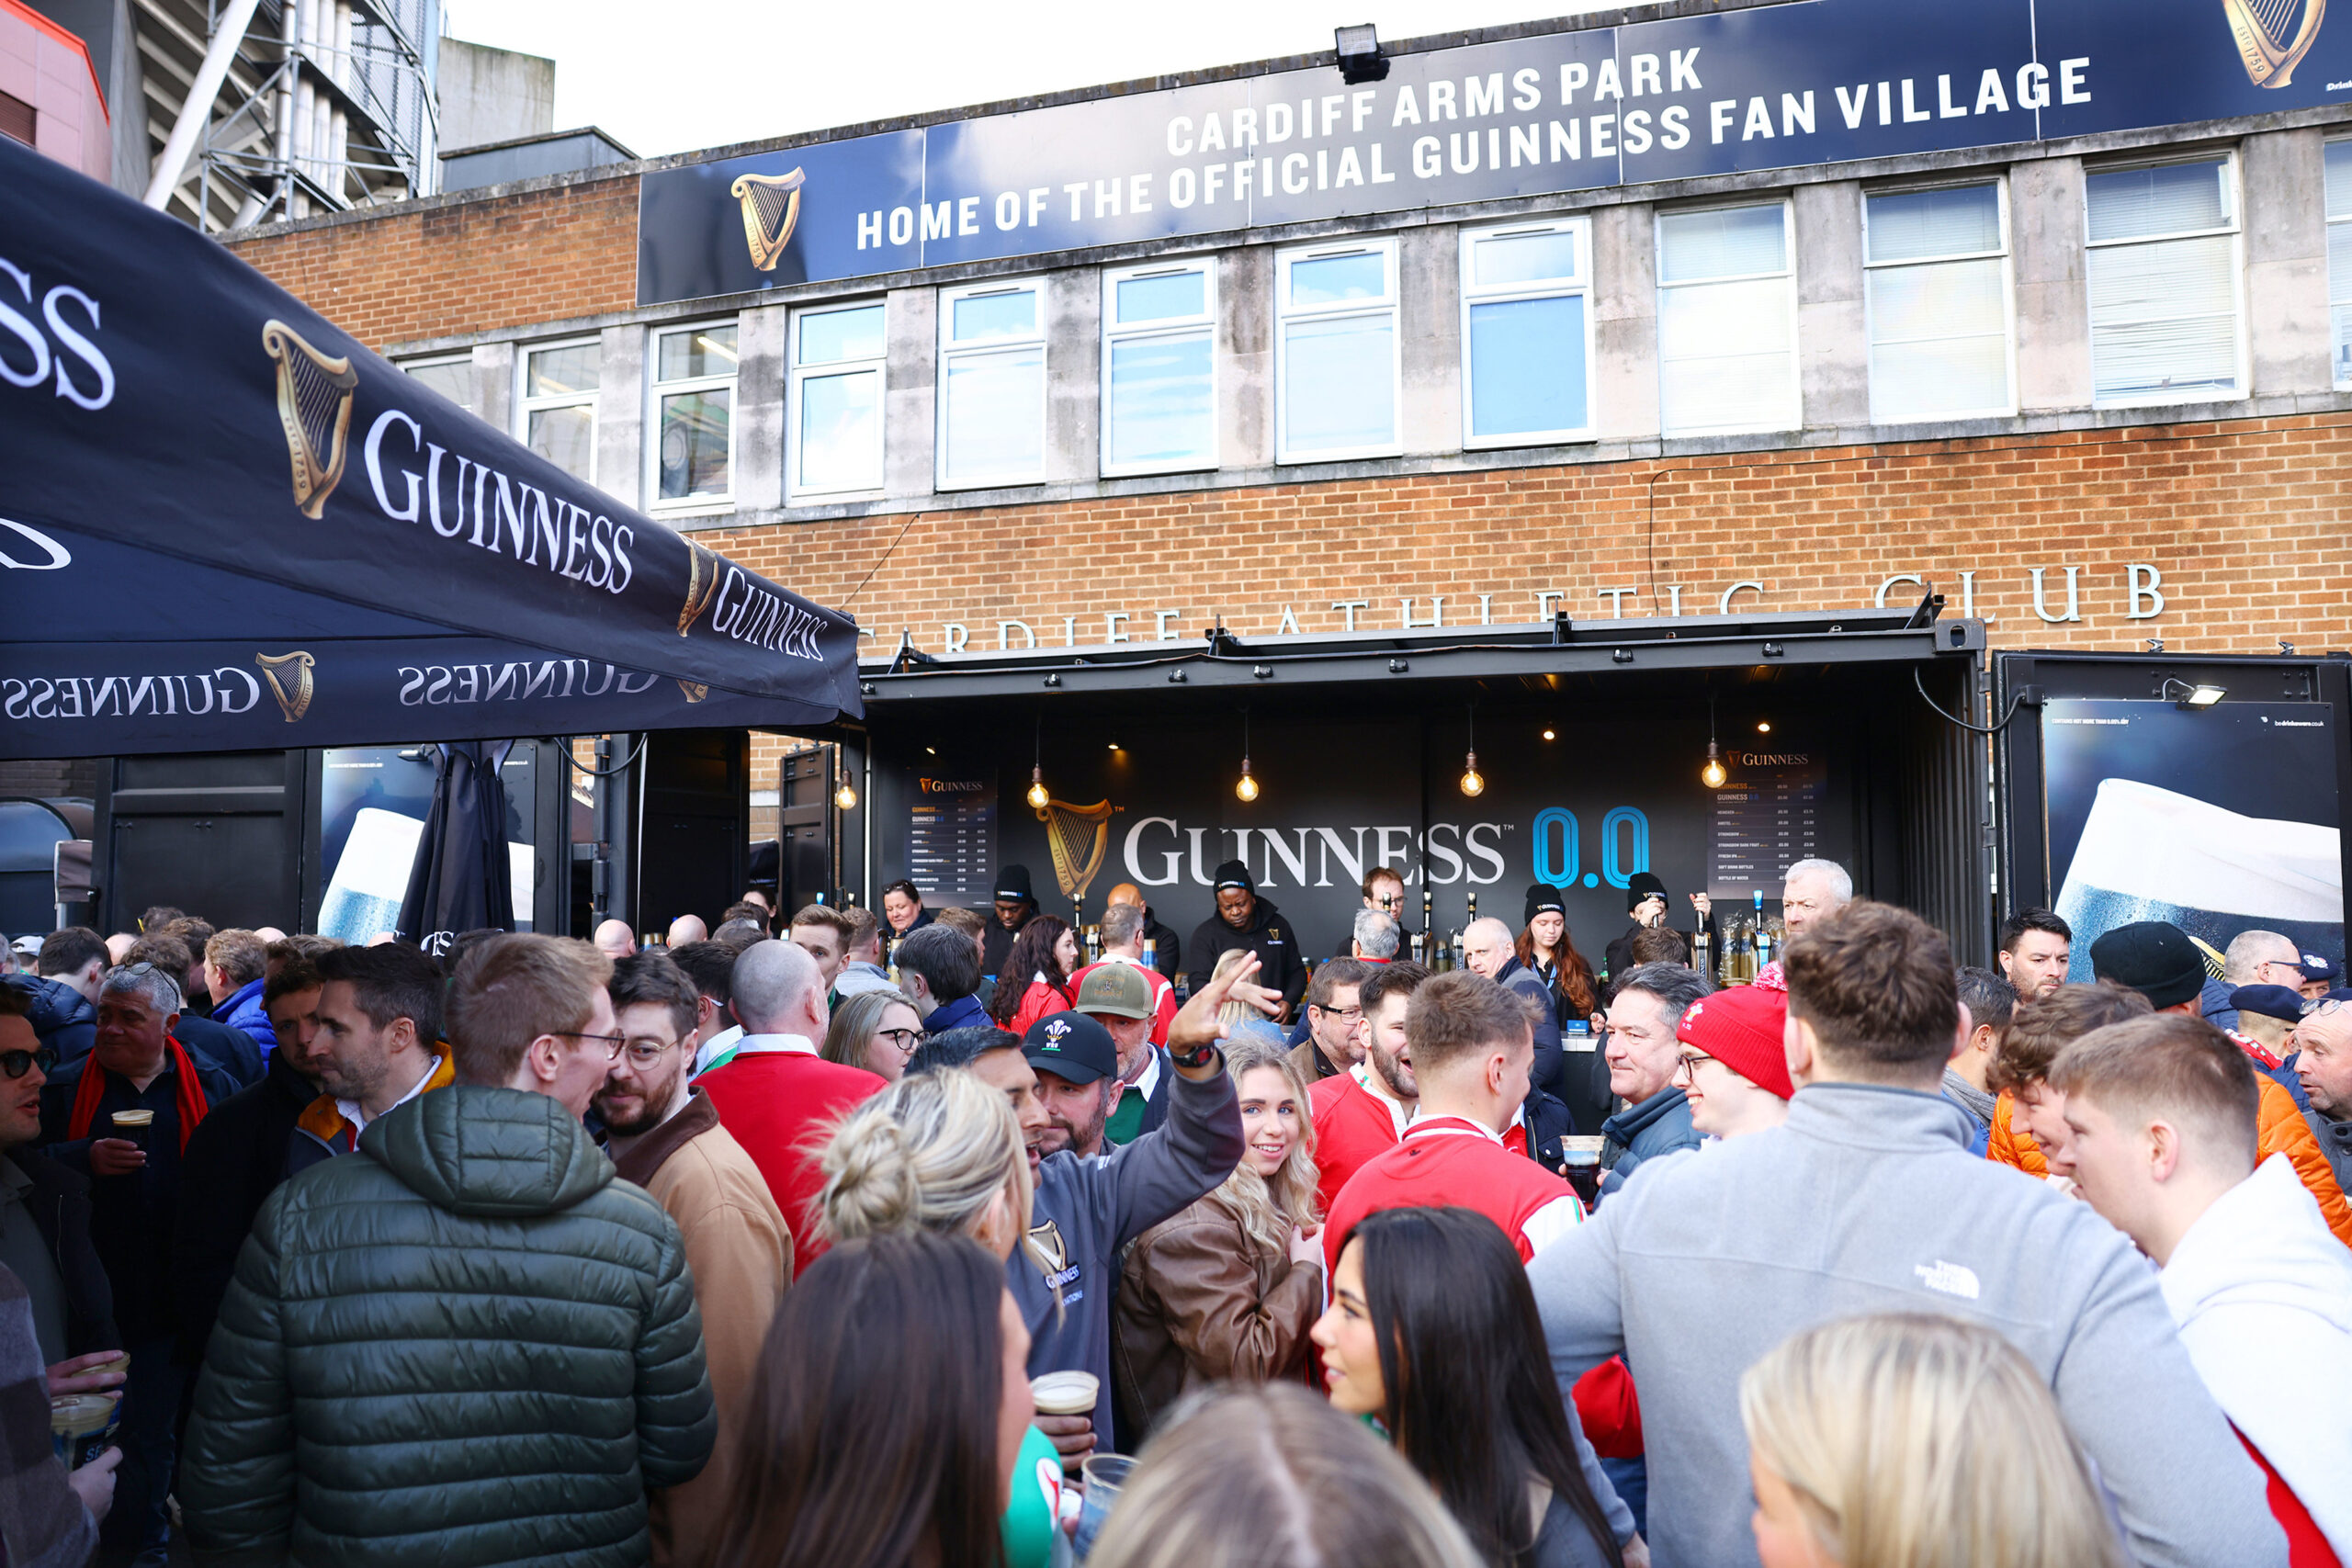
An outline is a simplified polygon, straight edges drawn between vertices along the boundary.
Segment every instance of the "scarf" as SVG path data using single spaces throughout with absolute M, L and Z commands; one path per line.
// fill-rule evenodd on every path
M 194 1130 L 207 1113 L 209 1106 L 192 1063 L 177 1038 L 166 1034 L 169 1066 L 175 1077 L 175 1099 L 178 1127 L 178 1145 L 183 1154 Z M 78 1082 L 67 1128 L 69 1140 L 87 1138 L 102 1097 L 107 1072 L 93 1058 L 87 1062 Z

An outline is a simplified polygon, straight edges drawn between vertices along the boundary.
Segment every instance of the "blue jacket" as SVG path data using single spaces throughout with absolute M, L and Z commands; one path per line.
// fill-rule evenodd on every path
M 994 1022 L 982 1004 L 977 993 L 945 1003 L 936 1009 L 923 1022 L 925 1034 L 935 1034 L 961 1027 L 993 1026 Z
M 40 1043 L 56 1053 L 58 1069 L 69 1066 L 87 1055 L 95 1042 L 95 1008 L 86 997 L 62 980 L 20 975 L 9 976 L 5 983 L 28 994 L 31 1003 L 29 1018 Z
M 1643 1161 L 1698 1146 L 1703 1141 L 1693 1126 L 1684 1089 L 1670 1087 L 1647 1100 L 1611 1116 L 1602 1123 L 1603 1145 L 1601 1163 L 1606 1172 L 1600 1189 L 1604 1195 L 1617 1191 Z
M 2231 1005 L 2230 998 L 2236 987 L 2220 978 L 2207 978 L 2200 992 L 2201 1013 L 2205 1020 L 2220 1029 L 2233 1030 L 2237 1026 L 2238 1010 Z
M 274 1029 L 263 1007 L 263 993 L 266 979 L 258 977 L 242 987 L 214 1010 L 214 1020 L 232 1028 L 243 1030 L 259 1047 L 264 1057 L 277 1046 Z
M 1566 1090 L 1565 1055 L 1562 1046 L 1557 998 L 1542 977 L 1513 957 L 1499 970 L 1497 982 L 1525 998 L 1533 1010 L 1532 1032 L 1534 1056 L 1531 1076 L 1535 1089 L 1563 1100 Z

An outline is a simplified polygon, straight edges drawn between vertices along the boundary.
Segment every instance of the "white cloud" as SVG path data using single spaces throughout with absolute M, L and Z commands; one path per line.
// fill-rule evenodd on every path
M 1600 9 L 1598 0 L 1564 0 L 1530 17 L 1501 0 L 1392 0 L 1372 16 L 1347 0 L 1334 7 L 1292 0 L 1201 0 L 1176 6 L 1001 0 L 983 6 L 938 0 L 780 5 L 742 0 L 678 0 L 654 7 L 637 0 L 448 0 L 446 30 L 454 38 L 554 58 L 557 62 L 557 128 L 595 124 L 641 155 L 660 155 L 988 101 L 1330 49 L 1334 26 L 1372 20 L 1386 40 Z

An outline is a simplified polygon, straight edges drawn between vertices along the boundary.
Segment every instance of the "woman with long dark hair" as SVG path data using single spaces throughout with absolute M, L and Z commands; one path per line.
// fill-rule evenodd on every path
M 1513 945 L 1516 964 L 1538 976 L 1552 991 L 1555 1013 L 1561 1022 L 1590 1019 L 1600 1009 L 1593 970 L 1576 947 L 1565 919 L 1565 893 L 1559 888 L 1537 883 L 1528 888 L 1523 928 Z
M 1073 928 L 1058 918 L 1040 914 L 1031 919 L 1015 937 L 987 1009 L 990 1017 L 1006 1029 L 1020 1035 L 1042 1017 L 1069 1009 L 1072 999 L 1068 977 L 1081 964 Z
M 1334 1274 L 1332 1304 L 1314 1328 L 1333 1405 L 1343 1413 L 1377 1419 L 1408 1463 L 1428 1480 L 1487 1562 L 1521 1568 L 1623 1568 L 1625 1556 L 1580 1462 L 1570 1420 L 1546 1353 L 1542 1322 L 1518 1251 L 1491 1219 L 1465 1209 L 1402 1208 L 1374 1213 L 1357 1224 L 1341 1251 Z
M 906 1568 L 918 1563 L 999 1568 L 1005 1556 L 1000 1524 L 1034 1404 L 1024 1371 L 1029 1337 L 1004 1279 L 1003 1262 L 967 1237 L 920 1232 L 840 1242 L 797 1279 L 771 1326 L 754 1378 L 742 1462 L 712 1562 L 729 1568 Z

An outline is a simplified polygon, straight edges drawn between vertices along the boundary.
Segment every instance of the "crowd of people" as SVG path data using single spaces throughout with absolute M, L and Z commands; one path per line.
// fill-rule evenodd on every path
M 2047 909 L 2010 917 L 1993 968 L 1958 967 L 1946 937 L 1820 861 L 1790 868 L 1781 957 L 1738 986 L 1693 966 L 1714 920 L 1702 895 L 1679 931 L 1656 876 L 1631 879 L 1627 928 L 1595 969 L 1570 939 L 1561 889 L 1530 887 L 1521 921 L 1473 920 L 1448 971 L 1412 961 L 1401 875 L 1368 875 L 1345 951 L 1309 968 L 1295 931 L 1236 863 L 1218 869 L 1215 913 L 1181 943 L 1132 886 L 1114 891 L 1090 956 L 1009 866 L 989 911 L 933 909 L 905 882 L 870 910 L 750 899 L 648 942 L 610 920 L 590 941 L 469 931 L 443 953 L 233 928 L 159 908 L 113 939 L 69 927 L 29 945 L 0 998 L 0 1371 L 15 1461 L 0 1486 L 6 1562 L 222 1562 L 898 1568 L 1384 1564 L 1862 1568 L 2337 1564 L 2352 1560 L 2352 1010 L 2325 962 L 2264 930 L 2213 951 L 2161 921 L 2120 926 L 2087 944 Z

